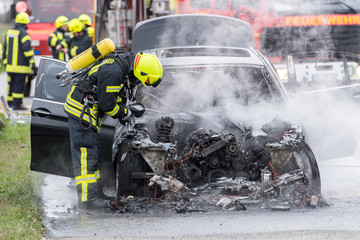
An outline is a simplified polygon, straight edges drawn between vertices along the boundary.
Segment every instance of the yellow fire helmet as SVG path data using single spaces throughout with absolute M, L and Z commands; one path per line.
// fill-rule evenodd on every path
M 22 12 L 17 14 L 15 19 L 15 23 L 26 24 L 28 24 L 30 21 L 29 15 L 25 12 Z
M 136 55 L 134 62 L 134 73 L 135 77 L 139 79 L 145 86 L 151 86 L 156 87 L 160 84 L 162 80 L 163 70 L 161 63 L 157 57 L 153 55 L 149 54 L 144 54 L 141 52 Z
M 72 33 L 81 32 L 83 30 L 84 26 L 84 25 L 79 19 L 75 18 L 71 20 L 70 20 L 68 24 L 68 30 Z
M 84 24 L 86 24 L 90 26 L 92 24 L 92 20 L 91 20 L 90 16 L 89 16 L 86 14 L 82 14 L 77 18 Z
M 60 16 L 55 20 L 55 24 L 56 28 L 59 28 L 65 25 L 67 25 L 69 20 L 68 19 L 66 16 Z

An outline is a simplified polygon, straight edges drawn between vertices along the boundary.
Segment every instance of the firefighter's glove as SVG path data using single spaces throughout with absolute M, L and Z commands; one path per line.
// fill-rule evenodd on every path
M 128 108 L 124 107 L 124 114 L 120 119 L 119 117 L 119 122 L 123 124 L 124 124 L 129 121 L 130 118 L 132 114 L 131 110 Z

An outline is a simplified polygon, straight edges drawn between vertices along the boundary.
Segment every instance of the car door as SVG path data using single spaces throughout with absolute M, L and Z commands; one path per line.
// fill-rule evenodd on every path
M 65 62 L 49 58 L 42 58 L 40 61 L 35 87 L 35 94 L 32 105 L 31 112 L 31 170 L 51 174 L 70 177 L 73 177 L 67 115 L 64 110 L 64 103 L 67 95 L 72 85 L 61 86 L 61 80 L 57 79 L 56 75 L 65 69 Z M 100 157 L 101 167 L 102 165 L 107 175 L 112 174 L 111 155 L 111 148 L 114 129 L 116 121 L 110 118 L 104 118 L 100 136 Z

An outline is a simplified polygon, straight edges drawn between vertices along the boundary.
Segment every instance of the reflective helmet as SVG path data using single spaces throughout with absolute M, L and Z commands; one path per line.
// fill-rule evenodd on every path
M 29 15 L 25 12 L 22 12 L 17 14 L 15 19 L 15 23 L 28 24 L 30 21 Z
M 84 24 L 86 24 L 90 26 L 92 23 L 92 21 L 90 17 L 86 14 L 82 14 L 77 18 Z
M 60 16 L 55 20 L 55 24 L 56 28 L 59 28 L 65 25 L 67 25 L 69 20 L 68 19 L 66 16 Z
M 81 32 L 83 30 L 84 26 L 84 25 L 79 19 L 75 18 L 71 20 L 68 23 L 68 30 L 72 33 Z
M 136 55 L 134 62 L 134 73 L 135 77 L 139 79 L 145 86 L 150 86 L 157 87 L 160 83 L 162 81 L 163 69 L 161 64 L 159 60 L 156 56 L 149 54 L 144 54 L 141 52 Z

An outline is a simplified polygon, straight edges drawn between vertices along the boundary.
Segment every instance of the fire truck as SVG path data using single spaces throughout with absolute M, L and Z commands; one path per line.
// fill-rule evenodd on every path
M 70 19 L 75 18 L 82 14 L 87 14 L 92 18 L 95 29 L 95 36 L 94 41 L 97 42 L 109 36 L 114 42 L 117 48 L 131 48 L 132 30 L 137 22 L 144 20 L 148 18 L 146 11 L 147 6 L 143 0 L 55 0 L 14 0 L 11 9 L 11 14 L 14 19 L 18 12 L 24 11 L 28 13 L 30 17 L 30 22 L 27 26 L 27 30 L 32 40 L 32 45 L 36 55 L 51 55 L 51 51 L 47 44 L 48 37 L 56 28 L 54 22 L 58 16 L 63 15 Z
M 261 0 L 177 0 L 177 14 L 195 13 L 212 14 L 217 14 L 239 18 L 250 23 L 253 29 L 257 49 L 259 49 L 268 56 L 278 56 L 288 52 L 292 52 L 296 46 L 296 51 L 303 50 L 325 48 L 333 50 L 343 50 L 360 53 L 360 41 L 357 40 L 360 33 L 360 4 L 355 0 Z
M 360 6 L 359 1 L 355 0 L 237 0 L 177 0 L 177 14 L 197 13 L 204 14 L 218 14 L 238 18 L 246 21 L 251 24 L 254 34 L 256 48 L 269 57 L 276 67 L 282 80 L 287 81 L 288 74 L 288 70 L 285 63 L 294 59 L 292 57 L 288 58 L 287 56 L 295 53 L 302 53 L 296 57 L 302 61 L 301 70 L 310 68 L 304 63 L 304 59 L 314 60 L 313 62 L 319 63 L 319 58 L 314 53 L 315 51 L 330 52 L 345 52 L 360 55 Z M 327 63 L 322 72 L 306 73 L 310 77 L 304 76 L 300 78 L 308 78 L 308 81 L 314 81 L 320 77 L 325 79 L 339 70 L 337 66 Z M 352 69 L 348 74 L 358 74 L 357 79 L 360 79 L 360 71 L 356 68 Z M 304 53 L 309 51 L 311 58 Z M 345 65 L 341 62 L 339 66 Z M 324 58 L 323 53 L 321 58 Z

